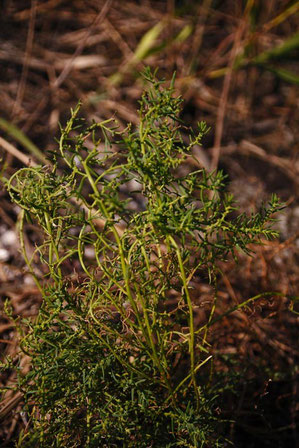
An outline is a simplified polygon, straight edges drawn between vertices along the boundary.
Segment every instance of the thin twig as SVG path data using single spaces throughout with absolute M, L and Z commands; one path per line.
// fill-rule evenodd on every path
M 36 14 L 37 0 L 31 0 L 30 18 L 28 31 L 26 45 L 25 56 L 23 64 L 21 78 L 18 87 L 16 99 L 13 107 L 12 114 L 13 117 L 16 109 L 16 108 L 20 108 L 24 95 L 26 86 L 27 76 L 28 76 L 29 62 L 31 57 L 33 45 L 34 33 Z
M 82 52 L 88 39 L 94 30 L 97 24 L 105 18 L 111 6 L 112 0 L 107 0 L 104 5 L 100 12 L 95 19 L 92 25 L 88 29 L 85 36 L 77 47 L 73 55 L 68 62 L 54 83 L 53 87 L 58 88 L 65 80 L 69 74 L 72 69 L 75 60 Z
M 219 102 L 216 125 L 215 134 L 214 145 L 212 149 L 212 154 L 211 169 L 216 170 L 218 166 L 220 154 L 221 143 L 223 131 L 224 119 L 228 98 L 228 96 L 232 78 L 233 67 L 239 46 L 241 37 L 244 27 L 244 22 L 242 19 L 241 21 L 235 35 L 234 43 L 233 47 L 231 51 L 228 69 L 225 76 L 224 81 L 222 92 Z
M 38 165 L 32 160 L 33 159 L 20 151 L 16 148 L 10 143 L 6 140 L 4 138 L 0 137 L 0 146 L 6 151 L 15 157 L 23 163 L 24 165 L 28 166 L 32 166 L 34 167 Z

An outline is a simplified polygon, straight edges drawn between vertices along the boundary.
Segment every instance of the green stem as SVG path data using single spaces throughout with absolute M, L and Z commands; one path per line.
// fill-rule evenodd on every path
M 52 228 L 49 217 L 48 213 L 44 213 L 44 217 L 46 224 L 46 229 L 48 234 L 50 238 L 49 249 L 49 268 L 51 272 L 52 277 L 55 278 L 59 286 L 61 286 L 63 278 L 61 269 L 59 265 L 60 255 L 57 247 L 54 241 L 54 237 L 52 232 Z M 54 255 L 55 255 L 57 266 L 57 271 L 56 273 L 54 267 L 53 269 L 54 261 Z
M 111 229 L 118 247 L 118 251 L 120 258 L 122 271 L 126 289 L 127 296 L 137 319 L 138 324 L 147 343 L 151 347 L 152 357 L 154 364 L 158 369 L 171 395 L 172 395 L 172 389 L 166 374 L 159 360 L 154 343 L 146 308 L 143 300 L 141 296 L 138 297 L 142 306 L 146 329 L 143 324 L 135 301 L 132 294 L 129 277 L 128 264 L 126 261 L 120 237 L 115 227 L 112 222 Z M 82 163 L 89 182 L 93 190 L 95 196 L 98 200 L 98 204 L 104 216 L 109 221 L 110 217 L 100 197 L 99 191 L 90 172 L 86 159 Z
M 181 276 L 182 281 L 189 313 L 189 327 L 190 331 L 189 338 L 189 343 L 190 365 L 190 374 L 193 385 L 197 403 L 197 407 L 199 407 L 199 394 L 196 380 L 195 371 L 195 339 L 194 322 L 193 307 L 190 295 L 189 293 L 188 284 L 182 259 L 180 250 L 178 246 L 173 237 L 169 236 L 169 239 L 175 248 L 179 265 Z
M 147 341 L 146 333 L 144 329 L 138 309 L 132 294 L 129 282 L 128 268 L 126 263 L 122 245 L 119 235 L 113 223 L 112 222 L 111 229 L 114 237 L 118 247 L 118 251 L 120 258 L 122 271 L 125 284 L 126 293 L 129 301 L 136 316 L 138 323 L 143 334 Z M 111 218 L 108 213 L 105 206 L 102 201 L 97 187 L 92 177 L 87 164 L 86 161 L 82 161 L 82 164 L 86 173 L 89 182 L 93 190 L 95 196 L 98 200 L 98 204 L 102 213 L 107 221 L 111 221 Z
M 30 261 L 27 255 L 24 238 L 24 227 L 25 211 L 23 208 L 20 213 L 19 221 L 19 235 L 21 248 L 26 264 L 28 267 L 29 271 L 33 278 L 35 283 L 39 290 L 41 294 L 43 294 L 43 290 L 42 286 L 35 273 L 33 269 Z

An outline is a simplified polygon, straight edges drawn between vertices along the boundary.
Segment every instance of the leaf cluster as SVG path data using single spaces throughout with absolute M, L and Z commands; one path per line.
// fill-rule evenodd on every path
M 189 142 L 185 143 L 181 133 L 187 131 L 180 119 L 182 99 L 174 96 L 174 78 L 168 88 L 147 69 L 144 74 L 148 87 L 141 98 L 139 111 L 140 123 L 136 130 L 130 125 L 121 133 L 114 119 L 88 125 L 79 118 L 80 105 L 73 111 L 66 126 L 62 129 L 57 151 L 52 156 L 54 163 L 52 167 L 25 168 L 14 174 L 7 185 L 12 200 L 21 207 L 20 232 L 22 242 L 27 218 L 37 224 L 43 233 L 43 240 L 29 259 L 23 245 L 25 259 L 43 295 L 43 303 L 36 321 L 26 321 L 21 348 L 31 359 L 31 371 L 24 376 L 19 375 L 19 386 L 23 393 L 31 429 L 22 433 L 20 446 L 87 447 L 107 446 L 172 447 L 217 446 L 216 428 L 219 422 L 213 412 L 216 395 L 210 393 L 205 381 L 204 366 L 211 362 L 207 339 L 208 323 L 199 329 L 194 326 L 195 303 L 191 296 L 191 281 L 199 274 L 217 284 L 217 263 L 240 249 L 249 252 L 249 246 L 260 241 L 261 237 L 272 238 L 277 234 L 268 226 L 273 216 L 281 207 L 276 197 L 256 215 L 236 215 L 237 209 L 231 196 L 224 192 L 225 176 L 221 173 L 208 173 L 203 169 L 186 172 L 184 166 L 207 131 L 206 123 L 199 123 L 197 132 L 189 131 Z M 47 271 L 43 280 L 35 275 L 36 256 Z M 89 248 L 94 249 L 94 261 L 86 256 Z M 170 304 L 173 292 L 177 298 L 174 309 Z M 75 265 L 77 280 L 72 274 Z

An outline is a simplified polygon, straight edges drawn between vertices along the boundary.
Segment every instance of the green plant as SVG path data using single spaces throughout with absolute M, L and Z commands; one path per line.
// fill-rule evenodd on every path
M 191 297 L 191 281 L 198 275 L 209 278 L 214 285 L 217 298 L 217 263 L 240 249 L 249 253 L 249 244 L 258 243 L 261 236 L 271 238 L 277 234 L 266 225 L 274 219 L 270 216 L 281 208 L 276 197 L 272 197 L 269 207 L 252 216 L 233 216 L 236 211 L 232 196 L 224 193 L 224 177 L 221 172 L 210 174 L 202 169 L 183 174 L 183 164 L 207 131 L 206 123 L 199 123 L 199 133 L 190 132 L 188 146 L 182 141 L 180 113 L 182 100 L 173 96 L 174 80 L 167 89 L 147 69 L 143 75 L 149 84 L 140 101 L 140 125 L 135 131 L 130 125 L 121 133 L 113 119 L 87 126 L 79 117 L 79 106 L 74 110 L 59 139 L 59 150 L 53 154 L 53 167 L 24 168 L 18 171 L 6 183 L 10 196 L 22 209 L 19 225 L 21 242 L 26 262 L 43 296 L 43 302 L 36 319 L 17 322 L 20 331 L 22 352 L 30 356 L 31 368 L 28 374 L 18 376 L 18 388 L 24 393 L 25 409 L 29 417 L 29 428 L 21 434 L 18 446 L 61 447 L 97 447 L 101 446 L 176 447 L 220 446 L 220 437 L 216 429 L 219 422 L 213 411 L 216 396 L 206 387 L 204 368 L 211 360 L 207 338 L 209 329 L 215 320 L 216 298 L 205 325 L 195 329 L 194 318 L 197 303 Z M 26 253 L 24 239 L 24 225 L 27 219 L 38 225 L 43 235 L 31 258 Z M 36 258 L 47 268 L 43 281 L 35 273 Z M 124 198 L 125 187 L 131 187 L 133 182 L 135 186 L 128 199 Z M 94 248 L 94 261 L 86 256 L 86 247 Z M 140 203 L 140 210 L 135 210 L 131 205 L 133 198 Z

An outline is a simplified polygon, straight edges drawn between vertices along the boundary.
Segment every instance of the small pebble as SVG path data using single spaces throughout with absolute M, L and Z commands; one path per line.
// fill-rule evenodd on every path
M 9 260 L 10 256 L 9 252 L 8 250 L 4 248 L 0 248 L 0 262 L 5 262 Z
M 78 156 L 75 156 L 74 159 L 74 161 L 77 167 L 80 167 L 81 165 L 81 164 L 80 160 Z
M 3 233 L 1 238 L 2 242 L 3 245 L 7 247 L 16 245 L 17 243 L 17 237 L 16 233 L 12 230 L 8 230 Z
M 128 301 L 124 301 L 126 302 L 122 302 L 124 303 L 122 304 L 125 309 L 129 308 L 130 306 L 130 302 Z
M 88 247 L 85 247 L 84 254 L 86 257 L 86 258 L 90 259 L 94 259 L 95 257 L 95 252 L 94 247 L 90 247 L 92 246 Z
M 142 189 L 141 184 L 134 179 L 131 179 L 128 184 L 129 190 L 130 191 L 138 191 Z
M 32 276 L 32 275 L 29 274 L 24 276 L 24 280 L 23 280 L 25 285 L 31 286 L 35 284 L 35 282 Z

